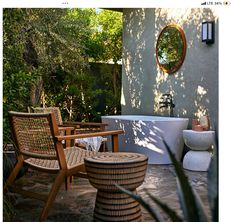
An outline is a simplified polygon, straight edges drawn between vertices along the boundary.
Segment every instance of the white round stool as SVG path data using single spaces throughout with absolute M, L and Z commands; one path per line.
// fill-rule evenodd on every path
M 185 144 L 191 149 L 190 151 L 185 154 L 183 161 L 183 167 L 186 169 L 194 171 L 207 171 L 210 163 L 212 154 L 208 151 L 210 147 L 214 144 L 214 131 L 201 131 L 187 130 L 183 130 L 183 136 Z

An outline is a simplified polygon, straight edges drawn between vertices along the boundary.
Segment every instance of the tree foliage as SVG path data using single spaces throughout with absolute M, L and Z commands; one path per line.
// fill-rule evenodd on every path
M 60 106 L 64 119 L 87 120 L 91 121 L 98 120 L 100 115 L 106 113 L 99 113 L 96 111 L 99 95 L 104 95 L 107 109 L 103 111 L 116 112 L 120 107 L 120 95 L 118 91 L 120 88 L 120 74 L 115 66 L 110 73 L 101 73 L 101 77 L 90 73 L 90 62 L 105 62 L 112 61 L 117 64 L 121 57 L 121 37 L 122 29 L 121 14 L 107 10 L 85 9 L 63 9 L 43 8 L 9 9 L 5 8 L 3 12 L 3 92 L 4 117 L 5 127 L 6 129 L 8 124 L 7 111 L 11 110 L 20 111 L 27 111 L 27 106 Z M 97 77 L 104 80 L 102 88 L 97 87 Z
M 102 10 L 97 12 L 96 16 L 91 17 L 93 21 L 92 23 L 94 26 L 92 34 L 88 40 L 87 44 L 87 52 L 91 58 L 92 58 L 96 61 L 108 61 L 112 60 L 115 64 L 116 63 L 121 60 L 122 56 L 122 18 L 120 13 L 106 10 Z
M 94 28 L 91 36 L 87 43 L 88 47 L 87 46 L 89 56 L 92 60 L 97 61 L 113 62 L 114 64 L 112 68 L 112 77 L 109 76 L 108 85 L 112 86 L 112 90 L 106 93 L 107 99 L 111 105 L 113 112 L 117 112 L 118 109 L 116 104 L 120 104 L 121 85 L 119 84 L 121 80 L 120 72 L 118 72 L 118 63 L 122 57 L 122 17 L 120 13 L 112 11 L 104 10 L 100 10 L 102 11 L 98 11 L 95 17 L 92 17 Z

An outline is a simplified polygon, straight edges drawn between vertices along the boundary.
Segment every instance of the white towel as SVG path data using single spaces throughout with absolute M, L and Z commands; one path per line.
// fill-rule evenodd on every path
M 98 152 L 100 148 L 101 144 L 103 141 L 107 141 L 107 138 L 104 138 L 100 136 L 98 137 L 91 137 L 87 138 L 75 139 L 75 142 L 80 143 L 85 145 L 87 150 L 94 151 Z

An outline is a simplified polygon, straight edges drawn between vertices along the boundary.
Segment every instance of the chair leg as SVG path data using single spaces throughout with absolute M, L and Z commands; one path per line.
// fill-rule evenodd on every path
M 69 176 L 65 178 L 65 189 L 68 190 L 69 190 L 70 186 L 70 176 Z
M 48 213 L 53 203 L 60 188 L 62 184 L 66 178 L 65 173 L 65 171 L 61 170 L 57 176 L 48 196 L 46 203 L 42 211 L 39 221 L 45 221 L 48 215 Z
M 65 189 L 68 190 L 69 190 L 71 185 L 73 182 L 73 176 L 69 176 L 65 178 Z
M 19 172 L 23 166 L 23 157 L 21 156 L 19 156 L 17 160 L 17 162 L 15 166 L 7 179 L 4 186 L 4 192 L 7 188 L 7 187 L 12 185 Z
M 102 149 L 103 147 L 103 152 L 108 152 L 106 144 L 106 141 L 103 141 L 102 146 L 103 146 Z

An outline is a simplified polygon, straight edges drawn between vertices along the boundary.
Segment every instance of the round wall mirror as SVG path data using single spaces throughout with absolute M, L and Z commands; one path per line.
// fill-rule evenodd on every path
M 161 32 L 158 38 L 156 48 L 156 52 L 157 62 L 162 70 L 167 73 L 171 74 L 177 71 L 181 66 L 184 60 L 186 52 L 186 40 L 184 32 L 178 25 L 170 24 L 172 25 L 167 25 Z

